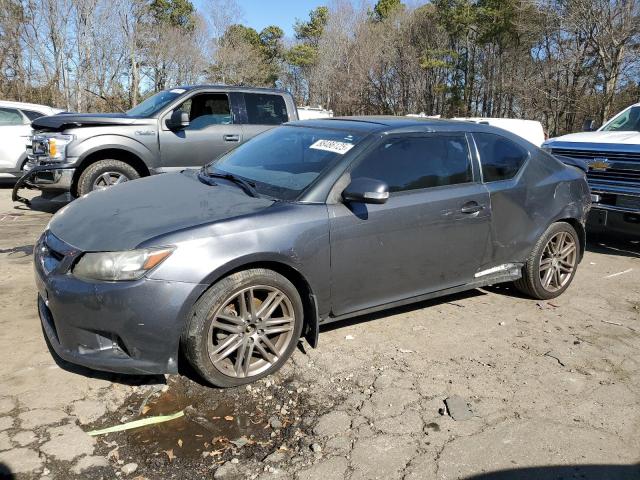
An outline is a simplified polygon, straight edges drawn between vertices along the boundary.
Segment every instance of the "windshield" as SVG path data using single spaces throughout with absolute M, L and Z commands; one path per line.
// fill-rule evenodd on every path
M 633 107 L 626 109 L 615 117 L 602 128 L 602 131 L 640 131 L 640 106 L 633 106 Z
M 211 173 L 230 173 L 253 183 L 258 193 L 283 200 L 294 200 L 324 172 L 336 163 L 359 141 L 361 137 L 346 131 L 309 127 L 283 126 L 268 131 L 243 144 L 208 166 L 206 172 Z
M 147 117 L 153 115 L 161 110 L 175 99 L 182 95 L 186 91 L 183 89 L 174 89 L 170 90 L 162 91 L 148 98 L 136 106 L 126 112 L 127 115 L 134 116 Z

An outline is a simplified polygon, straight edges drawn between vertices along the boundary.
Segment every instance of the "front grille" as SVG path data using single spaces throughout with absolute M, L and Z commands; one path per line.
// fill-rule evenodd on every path
M 640 170 L 636 171 L 613 168 L 605 170 L 595 170 L 590 168 L 587 174 L 588 179 L 609 181 L 616 182 L 628 182 L 637 183 L 640 188 Z
M 556 154 L 584 160 L 588 162 L 597 158 L 608 158 L 609 160 L 624 161 L 635 161 L 640 162 L 640 153 L 634 152 L 620 152 L 604 151 L 582 150 L 558 148 L 553 148 L 552 153 Z
M 553 148 L 552 153 L 558 155 L 579 159 L 586 162 L 589 168 L 587 175 L 587 179 L 592 186 L 597 184 L 599 190 L 606 187 L 607 185 L 628 188 L 637 189 L 640 195 L 640 152 L 615 152 L 611 151 Z
M 80 252 L 65 242 L 59 239 L 48 230 L 44 234 L 40 243 L 38 255 L 44 269 L 47 274 L 52 272 L 65 273 L 70 269 L 75 259 L 79 257 Z

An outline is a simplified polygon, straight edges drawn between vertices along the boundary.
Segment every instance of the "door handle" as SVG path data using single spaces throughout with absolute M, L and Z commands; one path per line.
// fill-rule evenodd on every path
M 464 214 L 476 214 L 483 210 L 484 206 L 479 204 L 475 201 L 471 201 L 466 203 L 461 207 L 460 212 Z
M 235 134 L 227 134 L 223 136 L 224 141 L 229 142 L 239 142 L 240 139 L 239 135 Z

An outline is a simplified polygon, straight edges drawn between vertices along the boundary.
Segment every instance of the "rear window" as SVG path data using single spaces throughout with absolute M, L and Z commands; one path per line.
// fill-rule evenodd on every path
M 484 133 L 474 133 L 473 135 L 479 152 L 484 182 L 491 182 L 505 180 L 513 178 L 518 172 L 527 159 L 529 155 L 528 151 L 514 142 L 500 135 Z
M 249 124 L 270 125 L 278 125 L 289 120 L 285 101 L 282 96 L 278 95 L 262 94 L 248 94 L 244 94 Z

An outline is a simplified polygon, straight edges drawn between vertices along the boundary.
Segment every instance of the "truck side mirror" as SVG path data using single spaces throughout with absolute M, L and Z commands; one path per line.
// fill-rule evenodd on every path
M 174 110 L 169 118 L 166 122 L 167 127 L 172 130 L 178 130 L 183 129 L 189 126 L 190 122 L 189 115 L 187 112 L 180 110 Z
M 595 121 L 592 119 L 587 118 L 589 119 L 585 119 L 583 125 L 582 130 L 585 132 L 590 132 L 596 130 L 595 125 Z

